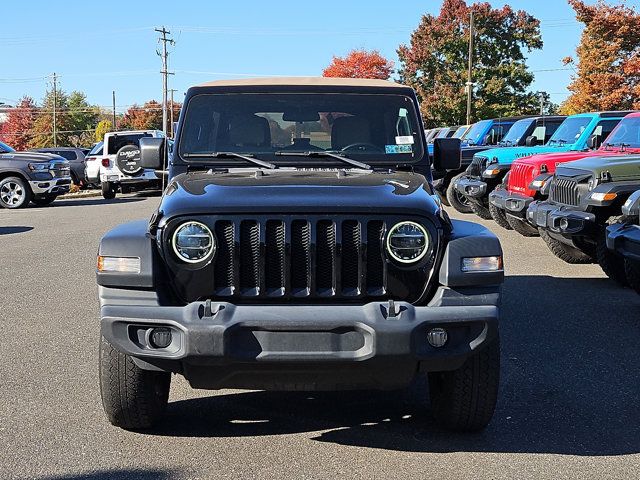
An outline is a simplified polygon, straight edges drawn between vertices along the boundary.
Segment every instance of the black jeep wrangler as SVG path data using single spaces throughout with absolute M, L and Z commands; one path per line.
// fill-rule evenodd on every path
M 112 424 L 128 429 L 150 428 L 161 416 L 167 404 L 171 373 L 182 374 L 195 389 L 239 388 L 285 390 L 397 389 L 407 387 L 417 376 L 428 375 L 433 416 L 442 424 L 456 430 L 481 430 L 490 421 L 496 403 L 499 375 L 498 307 L 503 273 L 501 244 L 493 234 L 477 224 L 450 220 L 439 204 L 432 183 L 418 101 L 410 88 L 385 81 L 342 79 L 300 78 L 212 82 L 188 90 L 169 159 L 169 183 L 152 219 L 122 225 L 107 233 L 100 242 L 97 266 L 101 320 L 100 385 L 105 412 Z M 158 169 L 166 163 L 166 139 L 145 137 L 140 143 L 143 166 Z M 435 168 L 455 168 L 461 159 L 458 139 L 439 139 L 435 146 Z

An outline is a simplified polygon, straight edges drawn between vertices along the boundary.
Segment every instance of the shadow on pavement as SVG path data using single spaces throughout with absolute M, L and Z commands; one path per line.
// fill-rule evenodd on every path
M 145 469 L 115 469 L 113 470 L 103 470 L 78 474 L 70 475 L 55 476 L 45 477 L 46 480 L 128 480 L 132 479 L 141 480 L 160 480 L 180 478 L 179 472 L 171 470 Z
M 502 367 L 501 395 L 494 419 L 485 431 L 477 434 L 453 434 L 437 427 L 430 419 L 426 387 L 415 388 L 412 397 L 400 392 L 314 393 L 244 392 L 169 403 L 168 416 L 161 426 L 151 433 L 157 435 L 200 437 L 232 437 L 311 433 L 314 440 L 355 446 L 417 452 L 488 452 L 541 453 L 597 456 L 635 454 L 640 452 L 640 429 L 637 420 L 640 409 L 640 395 L 638 342 L 640 338 L 640 297 L 606 279 L 556 278 L 545 276 L 517 276 L 506 278 L 501 321 Z
M 28 226 L 8 226 L 4 227 L 0 226 L 0 236 L 2 235 L 6 235 L 24 233 L 33 230 L 34 227 Z
M 100 197 L 92 197 L 84 199 L 79 199 L 57 200 L 51 204 L 48 208 L 57 207 L 80 206 L 102 205 L 111 204 L 129 203 L 143 201 L 145 197 L 129 196 L 131 197 L 117 198 L 108 200 Z M 41 206 L 36 208 L 42 208 Z

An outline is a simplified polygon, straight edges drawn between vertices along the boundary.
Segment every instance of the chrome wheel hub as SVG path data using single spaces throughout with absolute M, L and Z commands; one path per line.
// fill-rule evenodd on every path
M 15 182 L 6 182 L 0 189 L 0 200 L 7 205 L 12 206 L 18 205 L 24 200 L 25 194 L 24 188 L 19 184 Z

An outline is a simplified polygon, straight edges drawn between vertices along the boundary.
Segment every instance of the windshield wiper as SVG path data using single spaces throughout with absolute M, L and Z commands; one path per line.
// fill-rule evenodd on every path
M 365 163 L 354 160 L 344 155 L 326 151 L 316 151 L 296 152 L 279 151 L 275 152 L 275 156 L 302 156 L 311 158 L 316 157 L 329 157 L 337 159 L 345 163 L 349 164 L 358 168 L 367 170 L 371 170 L 373 168 L 371 166 Z
M 252 157 L 254 156 L 245 155 L 240 153 L 232 152 L 207 152 L 205 153 L 186 153 L 181 156 L 188 158 L 213 158 L 217 159 L 222 158 L 239 158 L 264 168 L 273 169 L 279 168 L 274 164 Z

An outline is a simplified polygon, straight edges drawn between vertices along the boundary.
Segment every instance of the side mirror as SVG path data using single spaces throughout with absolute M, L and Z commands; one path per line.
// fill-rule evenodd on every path
M 140 139 L 140 162 L 142 167 L 148 169 L 161 170 L 165 168 L 167 159 L 166 138 L 145 137 Z
M 461 166 L 461 141 L 457 138 L 439 138 L 434 140 L 433 161 L 433 167 L 435 171 L 448 170 L 458 170 Z
M 526 137 L 525 144 L 528 147 L 535 146 L 539 144 L 537 137 L 536 137 L 532 135 Z
M 594 135 L 590 136 L 587 142 L 587 147 L 590 149 L 595 149 L 599 148 L 602 142 L 602 140 L 601 135 Z
M 623 215 L 628 216 L 632 216 L 637 217 L 640 213 L 640 190 L 631 194 L 625 203 L 622 207 L 622 211 Z

